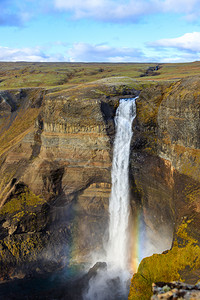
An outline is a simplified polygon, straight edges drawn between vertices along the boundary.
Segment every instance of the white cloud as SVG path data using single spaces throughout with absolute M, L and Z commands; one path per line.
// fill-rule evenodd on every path
M 189 21 L 197 20 L 200 16 L 200 0 L 40 0 L 39 2 L 34 0 L 0 0 L 0 26 L 22 26 L 31 19 L 43 14 L 65 12 L 69 14 L 75 19 L 88 18 L 101 21 L 114 22 L 135 22 L 147 15 L 150 15 L 158 13 L 175 13 L 179 15 L 181 14 Z
M 54 9 L 54 0 L 42 0 L 38 1 L 32 0 L 0 0 L 0 26 L 22 26 L 27 22 L 33 18 L 37 17 L 40 14 L 48 13 L 53 11 Z
M 200 60 L 200 55 L 191 53 L 186 53 L 176 52 L 172 57 L 171 53 L 164 56 L 161 55 L 157 60 L 157 62 L 166 63 L 177 63 L 192 62 Z
M 71 48 L 65 49 L 65 54 L 47 54 L 47 47 L 23 48 L 14 48 L 4 47 L 0 46 L 0 61 L 17 61 L 40 62 L 68 61 L 75 62 L 135 62 L 144 61 L 145 57 L 141 51 L 137 49 L 123 47 L 119 48 L 111 47 L 107 45 L 103 44 L 99 45 L 94 45 L 83 43 L 76 43 L 71 46 Z
M 157 0 L 159 1 L 153 1 L 158 4 L 157 5 L 161 11 L 166 12 L 171 12 L 189 14 L 195 11 L 193 10 L 197 8 L 199 9 L 200 5 L 199 4 L 199 0 L 167 0 L 163 1 Z
M 154 43 L 154 50 L 150 51 L 148 56 L 139 49 L 124 47 L 112 47 L 105 44 L 97 45 L 93 45 L 85 43 L 76 43 L 70 46 L 68 45 L 63 45 L 65 48 L 65 54 L 57 53 L 51 49 L 51 44 L 49 47 L 21 48 L 14 48 L 4 47 L 0 46 L 0 61 L 16 61 L 39 62 L 111 62 L 181 62 L 186 62 L 198 60 L 200 59 L 200 45 L 198 46 L 199 52 L 190 51 L 186 51 L 182 48 L 180 48 L 180 41 L 179 43 L 179 49 L 174 51 L 172 47 L 178 46 L 171 41 L 167 43 L 165 39 Z M 183 47 L 189 47 L 186 42 Z
M 174 13 L 183 14 L 189 20 L 193 20 L 200 16 L 200 4 L 199 0 L 133 0 L 84 0 L 54 0 L 55 9 L 62 11 L 65 11 L 72 14 L 73 17 L 78 19 L 83 18 L 92 18 L 97 20 L 108 21 L 135 21 L 145 15 L 149 15 L 157 13 Z
M 130 62 L 137 61 L 137 62 L 142 60 L 146 58 L 144 57 L 143 53 L 139 50 L 134 48 L 125 48 L 127 47 L 116 48 L 105 45 L 93 45 L 85 43 L 77 43 L 73 45 L 73 47 L 69 49 L 68 53 L 69 59 L 72 62 L 81 62 L 79 61 L 86 62 Z
M 44 53 L 39 47 L 33 48 L 15 48 L 1 47 L 0 45 L 0 61 L 18 61 L 37 62 L 45 62 L 62 61 L 66 61 L 66 57 L 63 56 L 58 54 L 54 55 L 49 55 Z
M 187 33 L 180 37 L 176 38 L 166 39 L 162 39 L 150 44 L 151 46 L 156 47 L 172 48 L 176 48 L 180 50 L 195 52 L 200 52 L 200 32 L 194 32 L 192 33 Z
M 75 1 L 67 0 L 55 0 L 55 8 L 59 10 L 63 10 L 72 13 L 73 16 L 78 19 L 81 18 L 93 18 L 98 20 L 109 21 L 136 20 L 139 16 L 143 14 L 147 14 L 151 8 L 151 4 L 152 0 L 148 1 L 144 0 L 132 0 L 127 2 L 125 1 L 103 0 L 92 0 L 94 1 L 86 0 L 85 1 L 79 0 L 73 0 Z

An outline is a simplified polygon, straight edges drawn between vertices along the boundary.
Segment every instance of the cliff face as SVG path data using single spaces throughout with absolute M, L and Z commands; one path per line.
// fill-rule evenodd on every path
M 34 89 L 11 92 L 7 91 L 1 93 L 8 99 L 12 98 L 13 111 L 8 102 L 1 101 L 2 120 L 1 127 L 4 136 L 11 139 L 2 141 L 1 148 L 1 200 L 0 223 L 1 241 L 0 245 L 1 255 L 1 278 L 22 277 L 30 273 L 42 273 L 60 268 L 67 263 L 87 261 L 87 257 L 93 249 L 101 249 L 108 221 L 108 203 L 110 191 L 110 174 L 113 138 L 114 138 L 114 117 L 119 98 L 123 95 L 129 94 L 134 97 L 137 93 L 134 89 L 125 86 L 99 83 L 59 92 Z
M 112 83 L 112 81 L 102 81 L 91 84 L 72 88 L 62 91 L 38 89 L 26 89 L 0 92 L 0 207 L 0 228 L 1 280 L 9 279 L 30 274 L 49 272 L 62 267 L 70 262 L 86 262 L 91 251 L 101 248 L 108 224 L 108 205 L 110 190 L 110 177 L 113 139 L 115 131 L 114 118 L 119 98 L 133 97 L 139 94 L 133 89 L 134 83 Z M 155 248 L 170 249 L 173 240 L 173 248 L 168 253 L 144 259 L 132 281 L 129 299 L 137 299 L 150 296 L 152 280 L 173 280 L 186 279 L 194 283 L 198 276 L 200 267 L 198 258 L 200 238 L 199 226 L 200 218 L 199 199 L 200 193 L 199 128 L 200 92 L 199 77 L 182 80 L 174 84 L 154 85 L 148 88 L 143 88 L 137 101 L 137 116 L 133 125 L 134 134 L 131 145 L 130 170 L 131 196 L 131 204 L 134 217 L 138 211 L 147 230 L 147 237 Z M 158 266 L 156 272 L 151 271 L 154 265 Z M 185 258 L 185 262 L 179 258 Z
M 198 78 L 189 78 L 172 85 L 163 100 L 159 109 L 158 116 L 159 131 L 158 134 L 160 140 L 159 151 L 160 156 L 169 160 L 174 168 L 182 174 L 189 176 L 195 180 L 199 181 L 199 165 L 200 161 L 199 159 L 200 137 L 200 118 L 199 114 L 200 104 L 200 83 Z
M 200 212 L 199 208 L 200 198 L 200 152 L 199 148 L 200 136 L 199 126 L 200 116 L 200 92 L 199 77 L 185 79 L 170 86 L 155 88 L 156 92 L 152 90 L 142 92 L 138 101 L 138 116 L 136 126 L 136 132 L 132 147 L 131 172 L 134 189 L 133 194 L 141 208 L 144 220 L 153 233 L 153 237 L 159 237 L 160 244 L 167 237 L 173 239 L 172 249 L 165 254 L 157 255 L 144 259 L 139 266 L 138 272 L 133 276 L 129 299 L 149 299 L 151 293 L 151 286 L 153 282 L 162 281 L 185 280 L 190 283 L 194 284 L 199 280 L 200 268 L 199 258 L 200 250 Z

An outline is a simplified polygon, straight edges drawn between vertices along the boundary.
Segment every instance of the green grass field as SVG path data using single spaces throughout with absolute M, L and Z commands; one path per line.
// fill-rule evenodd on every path
M 0 62 L 0 89 L 11 89 L 27 87 L 57 87 L 60 89 L 67 88 L 75 85 L 93 81 L 104 78 L 125 76 L 140 81 L 175 81 L 181 78 L 192 75 L 200 75 L 200 62 L 173 64 L 159 64 L 159 70 L 149 73 L 146 71 L 151 67 L 156 67 L 157 64 L 148 63 L 142 64 L 144 63 L 46 63 L 6 62 Z

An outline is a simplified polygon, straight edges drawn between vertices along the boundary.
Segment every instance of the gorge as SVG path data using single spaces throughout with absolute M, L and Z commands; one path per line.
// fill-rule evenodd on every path
M 0 90 L 0 256 L 0 272 L 1 278 L 0 291 L 1 299 L 20 299 L 20 291 L 5 295 L 5 288 L 9 285 L 30 281 L 47 276 L 51 279 L 47 290 L 33 288 L 25 297 L 43 299 L 80 299 L 79 289 L 82 294 L 93 275 L 98 270 L 94 268 L 85 275 L 86 269 L 96 262 L 105 249 L 105 235 L 108 239 L 109 215 L 109 199 L 111 191 L 111 168 L 113 157 L 113 147 L 116 128 L 114 120 L 120 99 L 140 97 L 136 100 L 137 115 L 132 124 L 133 135 L 130 142 L 129 174 L 130 192 L 130 215 L 129 219 L 130 233 L 127 257 L 134 270 L 128 299 L 150 299 L 151 293 L 152 282 L 163 281 L 183 280 L 194 285 L 199 280 L 200 270 L 199 226 L 200 214 L 199 206 L 200 196 L 200 153 L 199 149 L 200 141 L 199 133 L 200 115 L 200 83 L 199 76 L 180 79 L 174 82 L 153 82 L 149 84 L 141 84 L 130 78 L 124 77 L 114 77 L 72 86 L 65 89 L 35 87 Z M 71 283 L 66 287 L 64 278 L 75 268 L 76 287 Z M 62 277 L 62 285 L 54 286 L 56 274 Z M 136 273 L 137 258 L 141 262 Z M 100 264 L 102 271 L 105 266 Z

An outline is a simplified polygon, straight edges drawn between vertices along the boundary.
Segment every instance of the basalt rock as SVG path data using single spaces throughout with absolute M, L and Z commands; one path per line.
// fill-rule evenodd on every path
M 151 293 L 151 283 L 159 281 L 185 280 L 189 283 L 194 284 L 198 281 L 200 273 L 200 266 L 198 257 L 200 253 L 200 220 L 199 199 L 200 193 L 200 152 L 199 147 L 200 137 L 199 133 L 200 109 L 199 101 L 200 93 L 199 76 L 182 80 L 169 86 L 160 86 L 142 91 L 138 103 L 138 113 L 135 125 L 135 134 L 133 139 L 130 176 L 132 181 L 132 197 L 139 208 L 151 240 L 158 250 L 168 249 L 169 251 L 142 260 L 137 273 L 133 277 L 130 290 L 129 299 L 149 299 Z
M 40 274 L 61 268 L 69 263 L 80 263 L 88 260 L 87 256 L 95 249 L 101 250 L 108 222 L 108 202 L 110 191 L 110 173 L 113 141 L 115 129 L 114 124 L 114 118 L 119 99 L 127 94 L 133 98 L 139 93 L 131 87 L 120 84 L 107 84 L 100 82 L 73 88 L 59 92 L 53 90 L 35 89 L 26 89 L 11 91 L 2 91 L 0 101 L 1 116 L 0 123 L 1 136 L 0 141 L 0 168 L 1 172 L 0 181 L 0 227 L 1 279 L 21 278 L 31 274 Z
M 157 300 L 161 299 L 165 300 L 172 299 L 170 300 L 181 299 L 189 299 L 187 300 L 194 299 L 200 299 L 200 286 L 199 284 L 195 285 L 190 285 L 185 283 L 177 282 L 172 282 L 168 283 L 164 282 L 159 282 L 157 283 L 152 285 L 152 289 L 154 294 L 151 298 L 151 300 Z
M 0 226 L 1 280 L 19 278 L 35 274 L 40 274 L 62 268 L 68 263 L 79 263 L 87 261 L 90 251 L 101 250 L 108 223 L 108 203 L 111 182 L 110 177 L 113 143 L 115 130 L 114 121 L 115 112 L 120 98 L 134 97 L 140 93 L 133 89 L 133 84 L 113 84 L 105 80 L 60 91 L 40 89 L 25 89 L 0 92 L 0 100 Z M 139 211 L 154 247 L 163 250 L 173 248 L 166 253 L 143 260 L 133 279 L 129 299 L 145 299 L 146 295 L 151 296 L 151 283 L 158 281 L 186 280 L 195 284 L 199 275 L 200 212 L 199 207 L 200 183 L 199 172 L 200 168 L 199 153 L 199 99 L 200 95 L 199 76 L 172 83 L 153 85 L 148 88 L 143 88 L 137 101 L 137 116 L 134 122 L 130 162 L 131 204 L 133 216 Z M 185 259 L 186 264 L 180 259 L 176 265 L 177 257 Z M 174 264 L 177 268 L 173 269 Z

